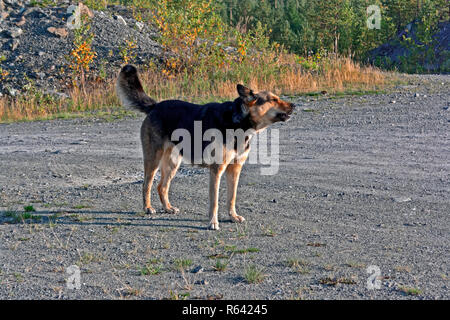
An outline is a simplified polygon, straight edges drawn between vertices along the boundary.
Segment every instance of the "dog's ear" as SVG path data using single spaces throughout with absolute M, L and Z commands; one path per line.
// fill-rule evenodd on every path
M 244 101 L 246 103 L 248 103 L 255 100 L 256 98 L 252 90 L 240 84 L 238 84 L 237 87 L 237 91 L 239 95 Z

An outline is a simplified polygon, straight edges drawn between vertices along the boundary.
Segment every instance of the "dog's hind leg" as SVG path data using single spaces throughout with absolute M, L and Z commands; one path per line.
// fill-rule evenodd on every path
M 241 171 L 243 164 L 239 163 L 232 163 L 227 166 L 226 170 L 227 188 L 227 202 L 228 210 L 230 217 L 233 222 L 238 222 L 240 223 L 245 221 L 244 217 L 240 216 L 236 214 L 235 204 L 236 200 L 237 188 Z
M 175 214 L 179 212 L 179 209 L 171 205 L 169 199 L 168 195 L 171 181 L 175 175 L 180 165 L 182 158 L 180 154 L 176 152 L 172 153 L 173 147 L 166 148 L 162 157 L 160 166 L 161 170 L 161 178 L 160 182 L 158 186 L 158 191 L 160 199 L 166 212 Z
M 143 196 L 144 212 L 147 214 L 155 214 L 156 210 L 151 206 L 151 191 L 154 178 L 159 166 L 163 153 L 163 144 L 154 140 L 146 129 L 144 125 L 142 129 L 141 139 L 143 151 L 144 165 L 144 175 L 143 192 Z

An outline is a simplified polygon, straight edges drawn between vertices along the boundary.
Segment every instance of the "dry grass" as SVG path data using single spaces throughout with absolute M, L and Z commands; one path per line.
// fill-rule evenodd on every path
M 261 65 L 265 61 L 259 61 L 245 79 L 230 80 L 230 77 L 220 77 L 214 80 L 201 77 L 181 75 L 169 79 L 154 67 L 141 72 L 141 77 L 145 88 L 149 95 L 158 101 L 173 98 L 201 102 L 232 99 L 236 97 L 236 83 L 241 82 L 257 90 L 267 89 L 277 94 L 296 95 L 324 90 L 330 93 L 336 93 L 348 90 L 358 90 L 362 91 L 377 90 L 385 85 L 387 76 L 376 68 L 362 66 L 348 58 L 331 58 L 326 61 L 319 71 L 306 71 L 294 63 L 294 57 L 288 54 L 283 54 L 279 59 L 278 63 L 279 69 L 274 72 L 266 72 Z M 92 84 L 84 90 L 73 88 L 68 92 L 69 98 L 59 99 L 43 94 L 36 90 L 16 98 L 4 97 L 0 98 L 0 122 L 5 122 L 80 117 L 85 116 L 87 111 L 99 111 L 109 114 L 116 112 L 125 112 L 119 105 L 114 89 L 114 78 L 104 82 Z

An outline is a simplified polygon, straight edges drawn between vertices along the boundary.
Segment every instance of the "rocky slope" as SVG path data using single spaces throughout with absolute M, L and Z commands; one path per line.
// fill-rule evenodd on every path
M 73 13 L 66 13 L 70 5 L 69 1 L 59 1 L 56 7 L 43 7 L 33 6 L 30 1 L 0 0 L 0 52 L 1 69 L 6 75 L 0 83 L 0 94 L 16 95 L 23 91 L 25 86 L 30 82 L 45 92 L 54 93 L 62 93 L 70 82 L 67 57 L 73 45 L 74 32 L 68 25 L 68 20 Z M 127 40 L 133 40 L 137 45 L 135 51 L 136 55 L 135 63 L 145 63 L 153 59 L 159 60 L 162 55 L 162 50 L 158 43 L 154 40 L 157 34 L 149 25 L 135 20 L 131 11 L 123 6 L 112 6 L 103 11 L 89 10 L 92 14 L 91 30 L 94 32 L 93 49 L 97 54 L 92 69 L 93 73 L 104 77 L 108 77 L 116 73 L 123 61 L 119 53 L 121 48 L 125 46 Z
M 369 54 L 369 61 L 378 66 L 385 68 L 393 68 L 395 67 L 404 72 L 416 72 L 439 73 L 450 74 L 450 21 L 439 23 L 438 29 L 432 37 L 434 41 L 428 45 L 422 44 L 418 38 L 418 24 L 415 22 L 410 23 L 390 41 L 373 50 Z M 409 44 L 411 41 L 413 45 Z

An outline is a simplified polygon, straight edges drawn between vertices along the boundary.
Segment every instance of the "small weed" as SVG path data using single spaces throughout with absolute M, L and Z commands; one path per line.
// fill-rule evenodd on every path
M 21 282 L 25 281 L 23 279 L 23 275 L 17 272 L 16 272 L 13 274 L 17 282 Z
M 176 291 L 170 290 L 169 292 L 169 296 L 168 300 L 185 300 L 189 298 L 190 297 L 190 293 L 188 292 L 183 293 L 179 293 L 175 290 Z
M 265 227 L 267 228 L 263 228 L 263 234 L 266 236 L 271 237 L 275 237 L 277 235 L 275 231 L 274 231 L 272 227 Z
M 259 268 L 255 265 L 250 265 L 245 268 L 244 277 L 247 283 L 251 284 L 260 283 L 263 281 L 266 276 L 260 268 Z
M 153 265 L 155 264 L 148 263 L 146 266 L 142 267 L 140 271 L 141 275 L 145 276 L 148 275 L 157 275 L 161 273 L 162 271 L 162 266 L 160 265 Z
M 27 212 L 34 212 L 36 211 L 34 207 L 31 205 L 27 205 L 29 206 L 24 206 L 24 211 Z
M 71 208 L 76 209 L 81 209 L 88 208 L 92 208 L 92 206 L 91 205 L 83 204 L 78 204 L 80 205 L 76 205 Z
M 302 260 L 296 259 L 289 259 L 286 263 L 289 267 L 293 269 L 293 271 L 302 274 L 306 274 L 310 273 L 310 269 L 307 266 L 310 264 L 307 262 Z
M 11 223 L 24 223 L 28 220 L 39 221 L 43 218 L 41 217 L 43 216 L 33 215 L 29 212 L 25 212 L 21 213 L 13 211 L 8 211 L 4 213 L 4 216 L 12 219 Z
M 183 259 L 179 258 L 174 260 L 174 264 L 177 270 L 178 269 L 184 269 L 191 266 L 193 263 L 191 259 Z
M 126 298 L 132 296 L 141 296 L 143 292 L 143 290 L 130 287 L 131 286 L 126 286 L 126 287 L 118 289 L 115 290 L 119 293 L 119 294 L 121 298 Z
M 260 249 L 252 247 L 241 249 L 237 249 L 236 246 L 232 245 L 234 246 L 226 246 L 225 249 L 226 251 L 239 254 L 254 253 L 256 253 L 260 251 Z
M 412 287 L 402 286 L 398 288 L 399 291 L 406 295 L 418 296 L 419 295 L 423 292 L 418 288 Z
M 101 260 L 98 256 L 97 258 L 93 253 L 87 252 L 85 252 L 82 254 L 79 253 L 80 258 L 79 263 L 81 265 L 86 265 L 92 262 L 98 262 Z
M 229 261 L 225 262 L 223 260 L 219 259 L 217 259 L 215 265 L 213 267 L 214 270 L 217 271 L 221 272 L 225 271 L 229 263 Z

